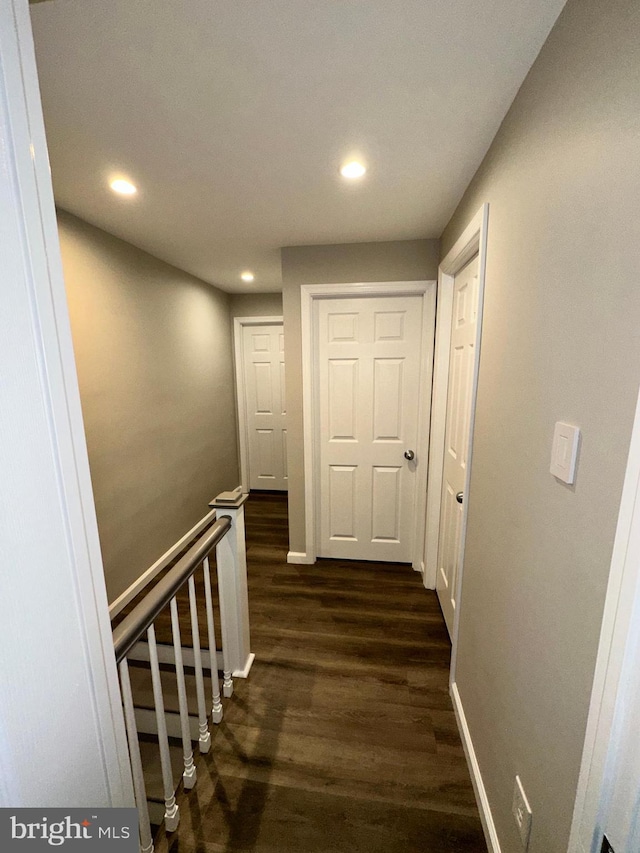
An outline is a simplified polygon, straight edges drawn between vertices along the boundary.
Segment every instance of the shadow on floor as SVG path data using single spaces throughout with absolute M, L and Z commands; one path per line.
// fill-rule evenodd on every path
M 248 680 L 235 680 L 235 694 L 225 707 L 225 720 L 214 731 L 211 753 L 198 762 L 199 783 L 191 793 L 180 795 L 181 825 L 171 838 L 158 837 L 157 853 L 409 853 L 486 853 L 486 847 L 448 691 L 450 644 L 435 595 L 423 588 L 418 575 L 406 566 L 325 560 L 314 566 L 287 565 L 286 499 L 279 495 L 253 496 L 247 506 L 247 549 L 249 569 L 252 647 L 258 657 Z

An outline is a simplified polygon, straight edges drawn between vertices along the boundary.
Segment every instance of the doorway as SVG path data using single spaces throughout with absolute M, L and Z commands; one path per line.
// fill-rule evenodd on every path
M 461 555 L 460 548 L 463 525 L 464 496 L 468 464 L 472 392 L 478 317 L 478 280 L 479 258 L 477 254 L 453 277 L 453 305 L 449 359 L 449 374 L 440 513 L 436 589 L 449 634 L 452 635 L 457 598 L 457 574 Z
M 302 286 L 303 371 L 305 442 L 305 504 L 307 524 L 307 554 L 313 562 L 317 556 L 346 559 L 406 562 L 421 571 L 424 527 L 435 304 L 435 282 L 396 282 L 390 283 Z
M 432 428 L 431 432 L 425 552 L 426 560 L 425 587 L 436 589 L 453 646 L 451 676 L 454 683 L 456 641 L 468 506 L 476 396 L 480 351 L 486 258 L 488 207 L 485 203 L 441 263 L 439 269 Z
M 234 322 L 235 361 L 242 489 L 245 493 L 254 490 L 288 491 L 287 462 L 287 440 L 283 317 L 237 317 Z

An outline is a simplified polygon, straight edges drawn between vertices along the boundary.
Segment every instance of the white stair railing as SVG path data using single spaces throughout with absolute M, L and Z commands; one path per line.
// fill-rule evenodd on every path
M 240 495 L 234 500 L 222 500 L 220 495 L 208 505 L 229 517 L 232 525 L 230 534 L 222 539 L 216 546 L 216 557 L 223 657 L 223 693 L 225 697 L 231 697 L 233 690 L 232 677 L 247 677 L 255 657 L 250 650 L 250 638 L 244 512 L 244 505 L 247 495 Z
M 148 659 L 151 671 L 156 724 L 164 797 L 164 824 L 167 832 L 175 832 L 180 818 L 173 775 L 160 663 L 175 667 L 183 758 L 182 782 L 186 790 L 192 789 L 198 780 L 193 752 L 184 665 L 185 653 L 191 651 L 195 674 L 200 752 L 207 753 L 212 745 L 204 683 L 203 650 L 207 655 L 207 663 L 211 671 L 211 721 L 218 724 L 222 719 L 223 711 L 220 695 L 212 587 L 208 554 L 216 547 L 216 554 L 224 678 L 224 696 L 230 696 L 233 691 L 233 676 L 247 677 L 254 658 L 249 649 L 250 641 L 244 525 L 244 495 L 233 494 L 232 501 L 221 496 L 210 504 L 217 512 L 217 519 L 113 631 L 114 648 L 119 670 L 135 795 L 140 821 L 140 848 L 143 853 L 153 853 L 153 841 L 128 661 L 129 657 L 139 659 L 139 642 L 146 632 Z M 194 576 L 200 566 L 203 571 L 208 649 L 201 649 L 198 609 Z M 188 589 L 192 650 L 183 648 L 177 596 L 186 585 Z M 154 621 L 167 606 L 170 610 L 173 645 L 169 656 L 166 646 L 158 647 Z

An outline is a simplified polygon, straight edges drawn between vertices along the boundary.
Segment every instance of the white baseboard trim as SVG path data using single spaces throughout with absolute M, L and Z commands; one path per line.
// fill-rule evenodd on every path
M 475 795 L 489 853 L 501 853 L 500 845 L 485 787 L 482 778 L 479 765 L 472 742 L 470 732 L 456 683 L 452 683 L 450 690 L 454 710 L 467 762 L 470 772 Z
M 309 565 L 315 563 L 315 559 L 310 557 L 304 552 L 297 552 L 289 551 L 287 555 L 287 562 L 293 564 L 304 564 Z
M 255 659 L 255 653 L 250 653 L 248 657 L 244 668 L 242 669 L 234 670 L 231 675 L 236 678 L 241 678 L 245 679 L 248 678 L 251 668 Z

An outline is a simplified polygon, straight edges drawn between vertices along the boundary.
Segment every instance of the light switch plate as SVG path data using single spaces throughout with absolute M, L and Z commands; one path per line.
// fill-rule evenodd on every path
M 552 448 L 550 473 L 567 484 L 573 484 L 575 480 L 576 461 L 580 435 L 580 429 L 576 426 L 561 422 L 557 422 L 555 426 Z
M 512 806 L 512 812 L 516 822 L 523 849 L 527 850 L 530 838 L 532 818 L 532 811 L 523 788 L 520 777 L 517 775 L 515 778 Z

